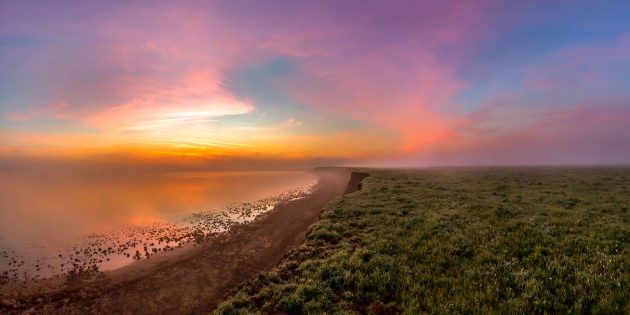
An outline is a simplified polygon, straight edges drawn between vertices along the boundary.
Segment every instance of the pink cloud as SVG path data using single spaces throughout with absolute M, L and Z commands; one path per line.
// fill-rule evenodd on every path
M 529 66 L 522 85 L 513 90 L 497 91 L 479 108 L 466 115 L 458 115 L 447 124 L 444 136 L 431 144 L 428 154 L 411 156 L 430 164 L 505 163 L 586 163 L 590 161 L 607 161 L 611 163 L 626 163 L 630 155 L 630 146 L 625 138 L 630 120 L 629 97 L 623 92 L 628 68 L 625 61 L 630 52 L 627 39 L 623 37 L 598 46 L 572 48 L 552 54 Z
M 487 7 L 482 3 L 461 3 L 444 5 L 411 5 L 396 6 L 382 5 L 378 15 L 374 15 L 374 8 L 366 9 L 353 5 L 355 12 L 340 20 L 337 7 L 312 4 L 300 4 L 286 9 L 304 12 L 287 27 L 275 14 L 256 15 L 227 6 L 179 7 L 164 5 L 153 7 L 116 8 L 114 18 L 96 17 L 90 26 L 92 36 L 98 37 L 94 47 L 82 47 L 76 68 L 58 60 L 74 54 L 64 49 L 52 52 L 53 67 L 49 70 L 62 77 L 49 88 L 59 95 L 71 95 L 65 114 L 89 126 L 111 129 L 154 127 L 191 118 L 188 114 L 205 119 L 253 112 L 255 104 L 248 100 L 239 100 L 223 87 L 224 72 L 242 64 L 279 55 L 290 55 L 299 58 L 299 68 L 317 83 L 315 87 L 299 78 L 285 84 L 290 93 L 316 110 L 364 121 L 381 130 L 401 133 L 400 149 L 406 151 L 419 150 L 447 133 L 451 112 L 439 108 L 460 91 L 464 85 L 454 73 L 461 58 L 465 58 L 467 49 L 474 49 L 474 43 L 485 23 L 480 11 Z M 59 24 L 59 28 L 72 32 L 79 31 L 79 25 Z M 446 48 L 454 52 L 444 56 L 437 51 Z M 86 70 L 91 78 L 81 80 Z M 253 5 L 252 11 L 263 9 Z
M 317 138 L 320 146 L 340 143 L 334 136 L 363 134 L 365 143 L 372 142 L 392 156 L 440 160 L 450 156 L 475 157 L 501 155 L 516 159 L 508 148 L 518 147 L 514 152 L 537 151 L 542 147 L 580 147 L 608 141 L 610 148 L 621 140 L 615 133 L 627 131 L 623 121 L 627 119 L 627 57 L 630 53 L 628 37 L 598 46 L 572 47 L 514 67 L 527 70 L 522 84 L 500 88 L 479 100 L 480 108 L 465 107 L 470 100 L 454 100 L 477 83 L 462 74 L 462 70 L 475 67 L 481 43 L 496 35 L 507 18 L 496 13 L 498 6 L 494 1 L 377 3 L 366 5 L 362 2 L 323 2 L 313 1 L 275 4 L 252 2 L 245 11 L 239 2 L 189 3 L 185 6 L 166 2 L 151 6 L 94 4 L 81 22 L 69 22 L 67 11 L 52 16 L 36 11 L 35 17 L 47 21 L 50 28 L 42 30 L 33 28 L 30 21 L 0 32 L 37 33 L 42 37 L 56 39 L 43 48 L 11 50 L 4 55 L 8 64 L 25 56 L 31 61 L 19 73 L 46 100 L 37 106 L 9 111 L 4 117 L 15 122 L 45 118 L 71 120 L 112 133 L 180 129 L 169 140 L 188 134 L 197 141 L 203 137 L 220 133 L 211 123 L 224 117 L 256 113 L 261 106 L 256 99 L 241 99 L 227 85 L 228 75 L 234 71 L 278 57 L 294 60 L 298 74 L 280 78 L 275 86 L 290 98 L 325 117 L 337 116 L 362 125 L 353 128 L 331 124 L 330 138 L 308 134 L 303 139 Z M 275 123 L 251 126 L 239 122 L 226 130 L 275 131 L 313 125 L 288 110 Z M 252 138 L 242 132 L 239 139 L 223 139 L 225 143 L 240 143 Z M 352 148 L 348 155 L 362 155 L 361 148 Z M 189 125 L 205 125 L 204 131 Z
M 450 133 L 449 125 L 457 118 L 453 108 L 449 107 L 449 101 L 466 87 L 467 83 L 459 78 L 456 71 L 469 58 L 468 54 L 476 49 L 476 40 L 482 38 L 487 25 L 480 12 L 488 8 L 484 3 L 467 4 L 434 6 L 414 19 L 401 19 L 400 23 L 389 20 L 384 28 L 392 27 L 392 36 L 403 37 L 390 40 L 386 34 L 363 37 L 371 31 L 384 32 L 380 26 L 373 29 L 371 24 L 378 25 L 383 21 L 372 21 L 370 16 L 361 16 L 362 20 L 350 20 L 348 24 L 324 25 L 324 30 L 328 27 L 341 29 L 338 33 L 323 31 L 328 35 L 324 40 L 307 31 L 297 30 L 305 42 L 314 39 L 310 44 L 300 45 L 299 56 L 309 56 L 300 60 L 300 69 L 307 73 L 308 77 L 287 79 L 283 86 L 300 100 L 319 110 L 343 116 L 349 116 L 369 123 L 380 130 L 399 133 L 401 138 L 399 149 L 406 152 L 422 150 Z M 285 51 L 297 51 L 292 46 Z M 396 10 L 396 15 L 405 13 Z

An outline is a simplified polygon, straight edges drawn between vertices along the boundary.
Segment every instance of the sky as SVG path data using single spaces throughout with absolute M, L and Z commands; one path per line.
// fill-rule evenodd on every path
M 180 165 L 196 168 L 277 168 L 283 165 L 333 165 L 406 166 L 538 164 L 630 164 L 630 1 L 141 1 L 4 1 L 0 2 L 0 169 L 37 159 L 62 163 L 102 163 L 151 166 Z

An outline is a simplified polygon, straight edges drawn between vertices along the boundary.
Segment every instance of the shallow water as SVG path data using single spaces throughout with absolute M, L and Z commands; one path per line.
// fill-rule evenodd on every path
M 294 171 L 278 172 L 205 172 L 101 174 L 95 173 L 31 172 L 22 171 L 0 173 L 0 275 L 5 280 L 27 280 L 53 276 L 73 271 L 95 268 L 102 270 L 113 269 L 167 250 L 171 250 L 206 235 L 223 231 L 232 225 L 253 220 L 258 215 L 272 209 L 276 204 L 304 197 L 316 182 L 315 176 L 309 172 Z

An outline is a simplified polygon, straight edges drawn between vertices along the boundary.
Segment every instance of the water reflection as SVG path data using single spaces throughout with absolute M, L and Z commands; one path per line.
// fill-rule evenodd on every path
M 121 174 L 21 172 L 0 173 L 0 271 L 4 279 L 23 279 L 46 277 L 63 273 L 97 267 L 102 270 L 120 267 L 136 259 L 146 258 L 163 251 L 172 250 L 200 236 L 227 229 L 231 225 L 252 220 L 258 215 L 273 208 L 277 203 L 303 197 L 316 181 L 311 172 L 202 172 Z

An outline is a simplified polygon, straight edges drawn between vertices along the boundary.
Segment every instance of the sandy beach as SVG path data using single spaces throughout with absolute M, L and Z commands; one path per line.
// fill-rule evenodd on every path
M 126 313 L 190 313 L 212 309 L 222 297 L 238 284 L 273 266 L 294 247 L 302 243 L 309 226 L 316 221 L 325 204 L 347 191 L 355 191 L 360 179 L 351 180 L 351 170 L 342 168 L 317 169 L 318 182 L 314 191 L 305 198 L 284 203 L 250 223 L 237 226 L 198 245 L 191 243 L 184 248 L 158 255 L 148 260 L 143 260 L 126 267 L 102 273 L 87 279 L 80 279 L 62 284 L 62 289 L 52 290 L 44 288 L 55 286 L 45 281 L 26 285 L 31 289 L 19 295 L 3 289 L 0 307 L 1 312 L 45 312 L 84 313 L 88 311 L 99 313 L 105 312 Z

